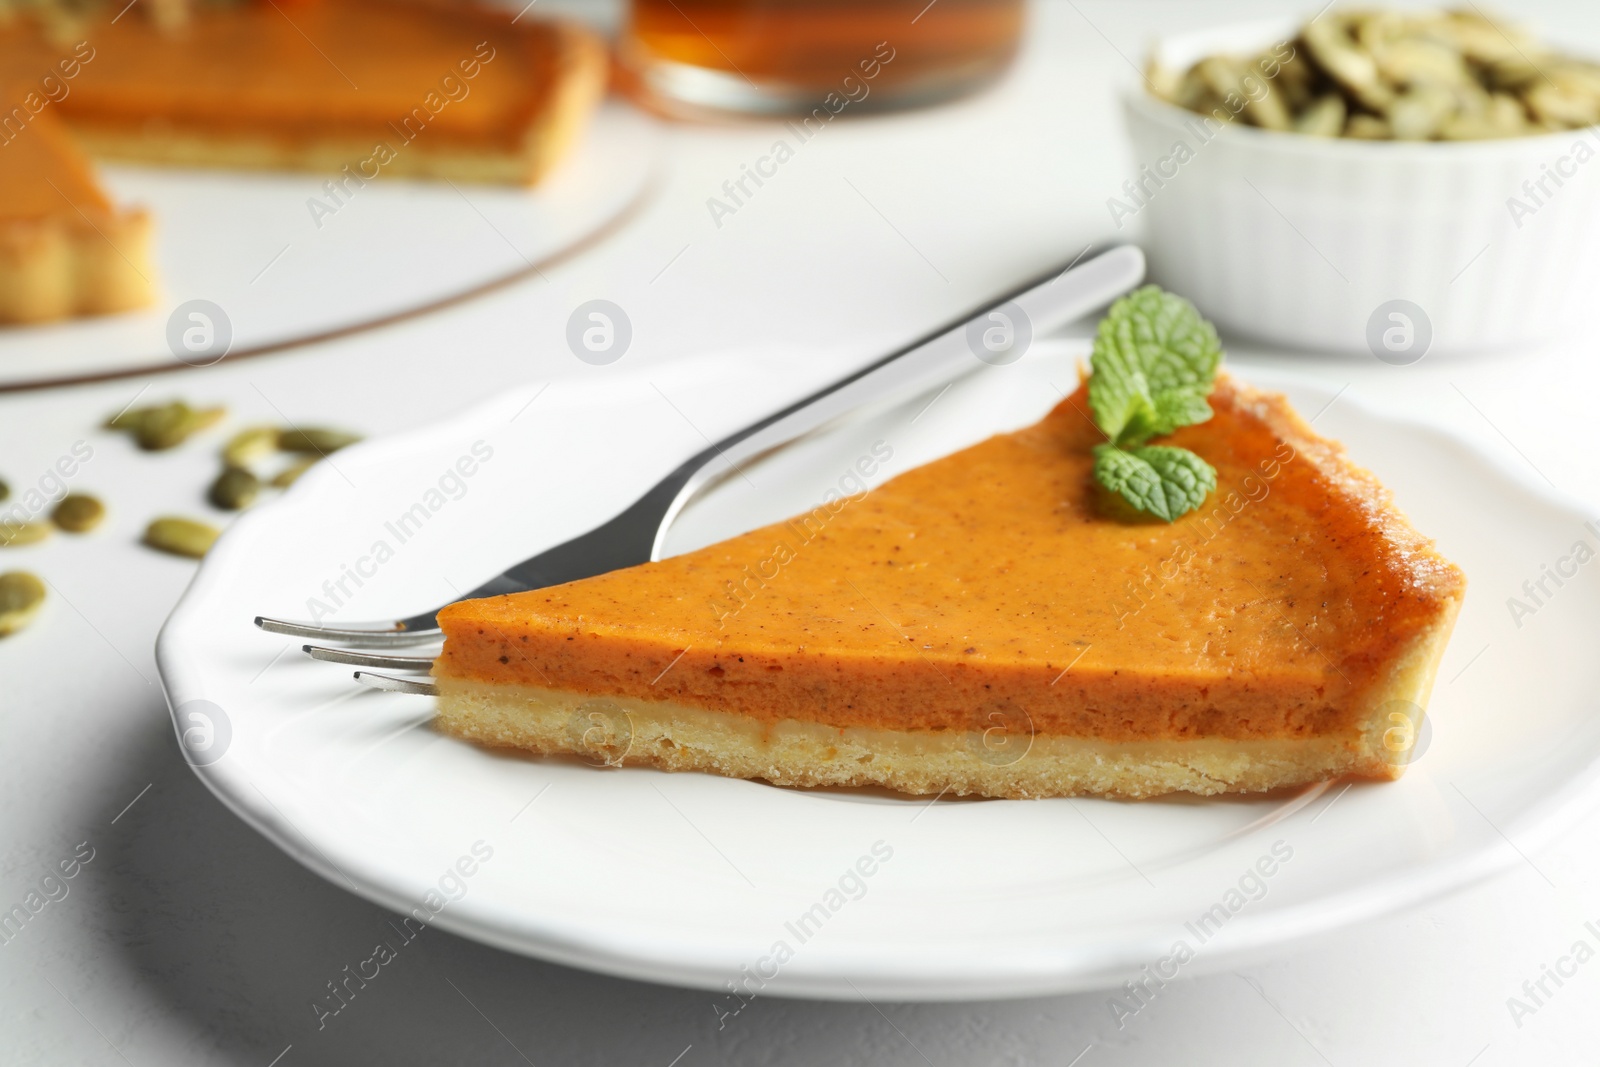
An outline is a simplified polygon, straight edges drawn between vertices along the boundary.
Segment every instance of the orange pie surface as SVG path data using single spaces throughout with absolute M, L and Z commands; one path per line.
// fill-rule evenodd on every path
M 623 700 L 622 707 L 647 710 L 652 702 L 738 717 L 772 730 L 797 721 L 833 729 L 957 735 L 1000 722 L 1038 738 L 1078 738 L 1103 743 L 1335 740 L 1351 753 L 1350 772 L 1392 776 L 1370 749 L 1374 709 L 1396 699 L 1420 706 L 1462 594 L 1463 577 L 1389 505 L 1388 493 L 1300 420 L 1283 401 L 1223 379 L 1212 396 L 1213 419 L 1174 433 L 1169 443 L 1192 449 L 1217 467 L 1219 488 L 1202 508 L 1170 524 L 1119 514 L 1091 477 L 1096 430 L 1082 388 L 1039 423 L 902 474 L 869 492 L 687 554 L 548 589 L 459 603 L 439 615 L 447 642 L 435 668 L 447 710 L 454 687 L 495 686 Z

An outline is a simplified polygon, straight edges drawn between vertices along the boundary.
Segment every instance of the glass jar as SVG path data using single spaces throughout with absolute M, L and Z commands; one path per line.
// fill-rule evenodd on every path
M 722 113 L 797 115 L 814 111 L 914 106 L 959 96 L 989 82 L 1006 69 L 1016 52 L 1023 22 L 1023 0 L 634 0 L 619 49 L 625 82 L 645 103 L 671 115 Z

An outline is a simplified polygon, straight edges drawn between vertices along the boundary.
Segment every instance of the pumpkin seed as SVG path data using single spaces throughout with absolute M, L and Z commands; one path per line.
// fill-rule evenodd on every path
M 1251 124 L 1272 129 L 1289 129 L 1289 117 L 1283 101 L 1271 92 L 1271 88 L 1259 75 L 1227 57 L 1209 57 L 1198 64 L 1196 70 L 1211 93 L 1225 101 L 1231 96 L 1243 101 L 1241 115 Z M 1251 91 L 1261 95 L 1253 100 Z
M 1385 140 L 1393 138 L 1389 123 L 1385 119 L 1368 114 L 1358 113 L 1350 116 L 1345 126 L 1344 135 L 1348 138 L 1375 140 Z
M 1388 117 L 1394 138 L 1400 140 L 1429 140 L 1437 136 L 1442 126 L 1457 110 L 1455 96 L 1448 91 L 1434 87 L 1420 87 L 1402 92 L 1388 111 Z
M 1318 97 L 1320 89 L 1317 83 L 1321 78 L 1302 51 L 1296 50 L 1289 60 L 1278 61 L 1275 54 L 1263 56 L 1257 60 L 1256 70 L 1270 71 L 1274 62 L 1278 63 L 1278 72 L 1274 80 L 1292 115 L 1308 106 Z
M 1540 51 L 1537 42 L 1517 28 L 1497 23 L 1474 12 L 1459 10 L 1449 12 L 1435 26 L 1435 32 L 1448 41 L 1469 61 L 1481 65 L 1494 64 Z
M 1550 71 L 1551 80 L 1565 91 L 1577 95 L 1600 96 L 1600 67 L 1591 64 L 1574 62 L 1562 62 Z
M 1376 63 L 1371 55 L 1357 48 L 1349 34 L 1346 22 L 1330 16 L 1309 23 L 1302 31 L 1301 37 L 1312 58 L 1325 73 L 1360 104 L 1373 111 L 1384 111 L 1393 100 L 1393 91 L 1381 81 Z
M 1245 122 L 1264 128 L 1361 139 L 1460 140 L 1515 136 L 1600 125 L 1600 64 L 1553 53 L 1513 26 L 1499 24 L 1473 9 L 1442 12 L 1347 11 L 1321 15 L 1301 29 L 1286 60 L 1284 45 L 1252 57 L 1206 56 L 1180 74 L 1151 65 L 1147 74 L 1153 93 L 1200 114 L 1210 114 L 1231 100 Z M 1271 89 L 1264 95 L 1251 79 L 1258 73 Z
M 1350 35 L 1360 47 L 1370 53 L 1405 37 L 1412 29 L 1405 16 L 1395 11 L 1352 12 L 1347 16 Z
M 1491 63 L 1486 70 L 1487 80 L 1491 88 L 1515 92 L 1529 87 L 1542 77 L 1538 66 L 1533 60 L 1521 54 L 1511 54 Z
M 37 543 L 50 536 L 52 528 L 48 523 L 36 522 L 22 522 L 20 523 L 0 523 L 0 547 L 17 547 Z
M 1173 103 L 1178 102 L 1182 79 L 1177 72 L 1167 67 L 1153 55 L 1147 61 L 1144 77 L 1152 92 L 1159 97 Z
M 1406 86 L 1439 85 L 1456 86 L 1469 82 L 1472 78 L 1460 53 L 1441 43 L 1419 38 L 1405 38 L 1385 45 L 1373 52 L 1380 73 L 1391 84 Z
M 318 462 L 321 457 L 307 457 L 296 461 L 277 473 L 271 480 L 270 484 L 275 488 L 286 489 L 295 483 L 298 478 Z
M 209 488 L 208 499 L 216 507 L 226 510 L 238 510 L 249 506 L 258 497 L 261 487 L 261 482 L 254 473 L 241 467 L 228 466 L 222 471 Z
M 105 429 L 135 431 L 148 413 L 155 409 L 150 407 L 143 408 L 128 408 L 108 418 L 103 424 Z
M 1525 106 L 1516 97 L 1502 93 L 1491 94 L 1490 104 L 1485 116 L 1486 121 L 1504 135 L 1516 135 L 1526 132 L 1529 125 Z
M 204 556 L 220 535 L 220 531 L 206 523 L 179 517 L 160 517 L 148 524 L 142 540 L 147 546 L 164 552 L 197 559 Z
M 9 498 L 10 494 L 10 489 L 7 483 L 2 479 L 0 479 L 0 502 L 2 502 Z
M 8 636 L 17 632 L 29 624 L 40 609 L 46 597 L 46 588 L 43 582 L 33 574 L 22 571 L 12 571 L 0 574 L 0 637 Z
M 1557 128 L 1588 126 L 1600 122 L 1600 99 L 1571 86 L 1564 86 L 1552 81 L 1533 85 L 1522 95 L 1527 107 L 1534 119 Z
M 61 500 L 52 511 L 51 519 L 58 528 L 70 533 L 85 533 L 96 527 L 103 519 L 106 513 L 106 509 L 103 503 L 92 495 L 78 493 L 68 495 Z
M 1518 99 L 1503 93 L 1493 93 L 1479 114 L 1464 113 L 1447 121 L 1441 129 L 1441 136 L 1448 140 L 1471 140 L 1518 136 L 1530 131 L 1525 109 Z
M 1295 119 L 1294 129 L 1298 132 L 1316 136 L 1337 137 L 1344 131 L 1347 111 L 1343 98 L 1336 93 L 1328 93 L 1316 100 Z
M 275 426 L 256 426 L 239 431 L 227 442 L 222 451 L 223 460 L 230 466 L 243 468 L 265 458 L 279 448 L 280 433 Z
M 225 415 L 225 409 L 221 407 L 196 409 L 181 400 L 152 407 L 131 409 L 111 418 L 106 424 L 108 428 L 126 430 L 132 433 L 139 447 L 148 451 L 167 450 L 182 443 L 194 434 L 213 425 Z
M 362 440 L 360 435 L 341 431 L 319 428 L 297 428 L 281 432 L 277 446 L 282 450 L 290 452 L 313 453 L 325 455 Z

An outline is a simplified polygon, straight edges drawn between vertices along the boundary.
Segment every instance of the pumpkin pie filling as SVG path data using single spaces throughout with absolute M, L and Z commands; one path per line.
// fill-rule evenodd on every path
M 1394 702 L 1421 710 L 1463 592 L 1464 578 L 1390 505 L 1387 491 L 1300 420 L 1284 401 L 1221 378 L 1211 398 L 1214 417 L 1170 436 L 1217 467 L 1218 487 L 1204 507 L 1169 524 L 1122 515 L 1093 481 L 1091 448 L 1100 440 L 1082 388 L 1033 427 L 997 437 L 791 520 L 680 556 L 548 589 L 455 604 L 439 615 L 447 640 L 436 666 L 444 728 L 473 738 L 545 751 L 583 751 L 592 717 L 630 724 L 627 758 L 679 769 L 711 769 L 797 784 L 870 784 L 1011 796 L 1090 792 L 1138 796 L 1178 788 L 1207 792 L 1296 784 L 1344 773 L 1393 778 L 1401 768 L 1381 744 Z M 1013 763 L 984 752 L 992 734 L 1027 749 Z

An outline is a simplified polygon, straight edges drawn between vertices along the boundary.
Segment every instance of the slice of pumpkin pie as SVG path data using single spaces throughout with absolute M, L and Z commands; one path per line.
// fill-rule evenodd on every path
M 910 793 L 1025 797 L 1262 791 L 1345 775 L 1390 779 L 1400 775 L 1464 591 L 1464 577 L 1392 506 L 1388 492 L 1300 419 L 1283 398 L 1201 374 L 1203 418 L 1164 434 L 1161 447 L 1127 446 L 1130 467 L 1148 460 L 1166 497 L 1139 510 L 1107 487 L 1103 401 L 1087 384 L 1037 423 L 905 473 L 866 493 L 691 553 L 537 591 L 455 603 L 438 616 L 447 639 L 435 669 L 442 729 L 488 744 L 810 786 L 881 786 Z M 1215 474 L 1211 484 L 1168 484 L 1165 454 L 1186 450 Z M 1165 522 L 1158 514 L 1187 491 L 1196 505 Z M 1115 360 L 1097 346 L 1095 374 L 1111 374 Z M 1153 412 L 1183 407 L 1153 388 Z
M 22 135 L 0 140 L 0 323 L 36 323 L 76 315 L 120 312 L 145 305 L 152 300 L 156 270 L 151 259 L 151 220 L 144 210 L 117 208 L 102 188 L 89 163 L 51 113 L 37 115 Z M 0 88 L 0 105 L 13 98 Z

